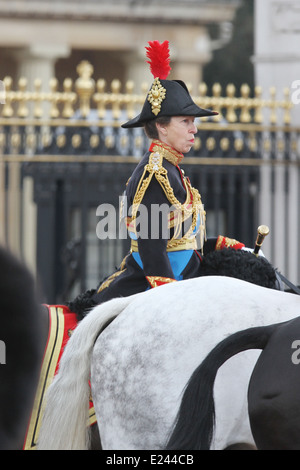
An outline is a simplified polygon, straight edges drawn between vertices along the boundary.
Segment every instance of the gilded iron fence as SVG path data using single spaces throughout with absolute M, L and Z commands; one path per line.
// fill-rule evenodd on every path
M 4 78 L 5 101 L 0 110 L 0 240 L 25 259 L 40 279 L 48 302 L 61 301 L 96 284 L 118 265 L 128 247 L 128 240 L 109 239 L 101 240 L 97 239 L 96 230 L 99 219 L 95 211 L 100 204 L 112 204 L 118 213 L 119 198 L 126 182 L 138 160 L 148 147 L 148 141 L 141 129 L 123 130 L 119 124 L 139 113 L 149 85 L 143 85 L 140 93 L 135 93 L 133 82 L 126 83 L 124 93 L 119 80 L 112 81 L 109 92 L 103 79 L 93 80 L 93 66 L 86 61 L 78 65 L 78 78 L 74 83 L 68 78 L 61 84 L 54 78 L 49 82 L 49 92 L 41 92 L 41 83 L 38 79 L 31 85 L 22 77 L 14 91 L 11 78 Z M 193 185 L 199 188 L 208 214 L 208 235 L 224 234 L 244 241 L 248 246 L 252 246 L 256 235 L 256 227 L 262 223 L 269 225 L 271 230 L 264 246 L 264 253 L 276 267 L 294 282 L 300 284 L 300 254 L 298 244 L 300 232 L 299 202 L 300 198 L 300 129 L 291 125 L 291 102 L 288 89 L 284 90 L 282 100 L 277 99 L 275 90 L 271 88 L 269 99 L 262 99 L 262 91 L 259 86 L 252 92 L 246 84 L 242 86 L 238 96 L 234 86 L 229 84 L 223 94 L 220 86 L 215 84 L 209 97 L 205 84 L 201 84 L 193 98 L 200 106 L 217 110 L 220 114 L 216 117 L 199 121 L 195 145 L 183 162 L 183 167 L 189 175 Z

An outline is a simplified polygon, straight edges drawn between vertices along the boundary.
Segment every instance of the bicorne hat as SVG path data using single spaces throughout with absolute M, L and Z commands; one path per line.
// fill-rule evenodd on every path
M 150 41 L 148 47 L 146 47 L 148 60 L 147 62 L 150 64 L 150 70 L 153 75 L 154 79 L 140 114 L 122 125 L 123 128 L 143 127 L 145 123 L 161 116 L 185 116 L 204 117 L 217 115 L 217 112 L 201 108 L 195 104 L 190 95 L 186 84 L 180 80 L 166 80 L 169 74 L 171 69 L 169 65 L 170 60 L 169 53 L 169 42 L 165 41 L 161 44 L 157 41 Z

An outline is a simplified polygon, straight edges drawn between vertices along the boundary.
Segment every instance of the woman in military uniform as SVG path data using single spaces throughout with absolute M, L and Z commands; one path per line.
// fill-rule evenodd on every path
M 122 262 L 119 269 L 100 284 L 97 289 L 77 298 L 77 304 L 81 303 L 90 307 L 116 297 L 127 296 L 168 283 L 199 276 L 202 254 L 228 246 L 240 248 L 244 245 L 234 240 L 221 236 L 217 238 L 206 240 L 205 225 L 205 210 L 198 190 L 192 187 L 189 180 L 181 169 L 180 164 L 184 157 L 193 145 L 196 132 L 195 118 L 211 116 L 219 113 L 198 107 L 192 99 L 184 82 L 166 79 L 170 70 L 168 41 L 163 42 L 153 41 L 146 48 L 150 66 L 154 79 L 143 106 L 141 113 L 133 119 L 122 125 L 123 128 L 143 127 L 151 142 L 149 149 L 136 167 L 126 186 L 123 198 L 125 211 L 123 219 L 131 239 L 131 249 Z M 77 311 L 76 301 L 69 306 L 73 311 Z
M 126 296 L 170 282 L 174 282 L 198 276 L 201 268 L 201 254 L 225 246 L 243 247 L 240 243 L 223 237 L 207 240 L 205 236 L 205 211 L 198 190 L 192 187 L 189 180 L 180 168 L 181 161 L 193 145 L 196 132 L 195 117 L 214 116 L 216 112 L 200 108 L 193 101 L 184 82 L 165 79 L 170 71 L 168 41 L 161 44 L 154 40 L 146 49 L 154 79 L 141 112 L 138 116 L 123 125 L 124 128 L 143 127 L 147 135 L 152 141 L 148 151 L 138 164 L 127 184 L 124 199 L 126 209 L 123 219 L 131 239 L 131 250 L 122 263 L 119 270 L 106 279 L 98 288 L 91 300 L 97 304 L 119 296 Z

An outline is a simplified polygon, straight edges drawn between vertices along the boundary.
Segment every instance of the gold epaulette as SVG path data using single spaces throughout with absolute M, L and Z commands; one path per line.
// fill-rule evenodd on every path
M 162 166 L 163 157 L 160 153 L 156 152 L 152 152 L 149 157 L 148 163 L 145 165 L 143 173 L 141 177 L 133 200 L 132 209 L 132 214 L 131 218 L 135 220 L 140 203 L 141 204 L 146 191 L 151 181 L 154 174 L 159 172 L 160 173 L 164 173 L 165 178 L 167 174 L 167 170 Z M 145 175 L 148 173 L 148 176 Z
M 185 241 L 195 237 L 194 230 L 199 223 L 200 234 L 198 248 L 203 248 L 204 241 L 206 237 L 205 228 L 205 222 L 206 214 L 201 199 L 201 197 L 197 189 L 193 188 L 187 178 L 183 177 L 183 183 L 187 193 L 186 201 L 182 204 L 176 197 L 168 177 L 168 171 L 163 165 L 163 159 L 166 158 L 169 162 L 173 154 L 170 158 L 168 151 L 163 148 L 155 147 L 153 152 L 150 153 L 148 162 L 145 166 L 134 197 L 132 207 L 132 213 L 129 222 L 135 224 L 138 210 L 147 189 L 153 177 L 157 180 L 165 194 L 172 208 L 172 213 L 169 219 L 169 227 L 174 228 L 174 235 L 172 241 L 173 247 L 183 245 Z M 192 218 L 190 226 L 178 244 L 178 235 L 182 229 L 182 223 L 190 217 Z
M 221 250 L 224 248 L 229 248 L 240 249 L 244 247 L 245 245 L 242 243 L 234 239 L 226 237 L 219 235 L 216 243 L 215 250 Z

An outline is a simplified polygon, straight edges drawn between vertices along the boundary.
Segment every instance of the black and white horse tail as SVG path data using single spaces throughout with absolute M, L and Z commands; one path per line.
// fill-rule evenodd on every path
M 250 349 L 264 349 L 273 333 L 279 324 L 260 327 L 255 327 L 240 331 L 228 337 L 222 341 L 209 353 L 201 364 L 197 367 L 186 385 L 180 407 L 174 425 L 171 436 L 166 446 L 167 450 L 209 450 L 213 436 L 215 423 L 215 411 L 213 389 L 215 380 L 218 370 L 228 359 L 241 352 Z
M 87 425 L 88 421 L 90 390 L 89 384 L 91 359 L 95 341 L 104 328 L 122 312 L 132 300 L 134 296 L 114 299 L 96 307 L 79 323 L 67 344 L 61 359 L 59 370 L 47 392 L 45 409 L 39 435 L 38 450 L 88 450 L 90 446 L 90 426 Z

